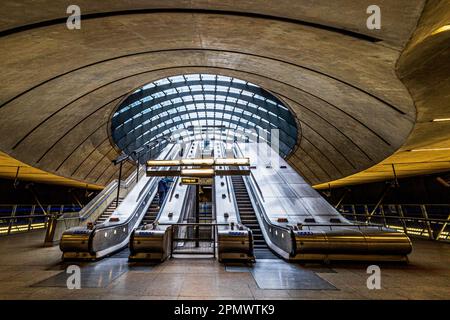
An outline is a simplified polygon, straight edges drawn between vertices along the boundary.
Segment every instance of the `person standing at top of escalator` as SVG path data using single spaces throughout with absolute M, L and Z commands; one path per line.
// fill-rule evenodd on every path
M 167 193 L 169 189 L 169 183 L 173 182 L 172 181 L 172 179 L 169 179 L 165 177 L 159 180 L 161 181 L 158 182 L 158 186 L 159 204 L 159 208 L 161 208 Z

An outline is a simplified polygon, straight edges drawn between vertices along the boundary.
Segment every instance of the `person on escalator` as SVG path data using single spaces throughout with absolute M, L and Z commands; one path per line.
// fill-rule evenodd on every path
M 165 177 L 159 180 L 161 181 L 158 182 L 158 186 L 159 204 L 158 209 L 160 209 L 163 203 L 167 193 L 169 189 L 169 183 L 172 182 L 172 179 L 169 179 Z

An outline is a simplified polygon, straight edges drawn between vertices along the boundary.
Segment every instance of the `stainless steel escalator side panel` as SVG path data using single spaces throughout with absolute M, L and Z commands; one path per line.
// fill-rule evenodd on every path
M 389 255 L 397 254 L 406 256 L 412 252 L 412 243 L 409 237 L 403 233 L 396 230 L 391 229 L 387 228 L 382 228 L 381 230 L 367 229 L 363 229 L 363 234 L 368 244 L 368 254 L 375 254 L 379 252 L 383 252 L 385 254 L 391 254 Z
M 89 245 L 90 240 L 94 233 L 93 230 L 86 229 L 85 227 L 75 227 L 65 231 L 62 236 L 59 246 L 61 251 L 66 254 L 66 258 L 80 258 L 91 259 L 95 258 L 95 255 L 90 254 Z
M 171 236 L 172 228 L 169 226 L 163 230 L 151 229 L 139 229 L 134 231 L 130 239 L 130 253 L 129 260 L 132 261 L 143 260 L 164 261 L 170 256 Z
M 131 233 L 139 224 L 157 191 L 157 178 L 142 177 L 107 221 L 96 226 L 91 230 L 85 226 L 72 228 L 65 231 L 62 236 L 60 243 L 60 248 L 63 253 L 63 259 L 82 259 L 93 260 L 101 258 L 110 254 L 122 248 L 127 245 Z M 170 157 L 177 151 L 176 145 L 168 145 L 160 156 L 161 158 Z
M 130 250 L 129 261 L 146 260 L 152 260 L 161 262 L 168 258 L 170 254 L 170 247 L 172 235 L 172 228 L 170 224 L 178 223 L 183 217 L 183 209 L 186 203 L 186 197 L 188 193 L 188 186 L 179 184 L 179 179 L 177 178 L 172 185 L 153 224 L 144 227 L 136 228 L 132 233 L 129 246 Z
M 253 252 L 253 238 L 250 230 L 247 229 L 241 230 L 221 229 L 223 230 L 218 230 L 218 252 L 219 262 L 223 262 L 233 260 L 241 260 L 250 262 L 254 262 L 255 258 Z
M 156 223 L 159 224 L 158 228 L 168 228 L 172 224 L 176 223 L 181 222 L 184 217 L 182 215 L 186 200 L 187 194 L 188 196 L 189 185 L 181 184 L 181 179 L 176 179 L 171 188 L 168 194 L 165 202 L 162 208 L 160 213 L 157 218 Z M 199 146 L 198 142 L 193 142 L 187 150 L 191 150 L 185 154 L 183 158 L 195 158 L 199 151 Z
M 396 231 L 383 228 L 375 228 L 377 229 L 363 227 L 363 228 L 328 230 L 298 231 L 294 231 L 296 242 L 296 252 L 293 260 L 340 260 L 363 261 L 407 261 L 407 255 L 411 252 L 412 248 L 411 241 L 401 233 Z
M 265 239 L 270 248 L 287 260 L 343 260 L 384 261 L 405 261 L 412 248 L 411 240 L 402 232 L 374 225 L 356 225 L 345 218 L 324 199 L 295 172 L 284 159 L 276 159 L 268 157 L 267 145 L 259 144 L 240 144 L 235 147 L 235 152 L 240 156 L 250 157 L 252 165 L 251 176 L 243 178 L 250 196 Z

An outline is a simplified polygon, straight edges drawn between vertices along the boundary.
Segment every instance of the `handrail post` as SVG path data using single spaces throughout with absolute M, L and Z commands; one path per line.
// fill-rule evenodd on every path
M 425 221 L 426 226 L 428 231 L 429 237 L 432 240 L 434 240 L 434 236 L 428 216 L 428 213 L 425 205 L 421 204 L 423 205 L 420 205 L 421 211 L 423 216 L 426 220 Z
M 170 252 L 170 258 L 174 257 L 173 256 L 174 244 L 174 230 L 175 226 L 172 226 L 170 229 L 171 236 L 170 243 L 171 241 Z
M 338 208 L 342 203 L 346 196 L 350 191 L 351 190 L 347 188 L 337 203 L 334 207 L 336 208 L 334 209 L 338 209 Z
M 382 203 L 385 197 L 388 193 L 390 189 L 392 186 L 392 184 L 388 184 L 383 191 L 378 201 L 373 209 L 369 214 L 367 221 L 370 222 L 370 221 L 372 217 L 376 212 L 376 211 L 378 208 Z
M 50 213 L 52 214 L 48 215 L 47 224 L 47 228 L 44 243 L 44 245 L 48 246 L 52 246 L 54 241 L 54 237 L 57 224 L 58 217 L 58 213 Z
M 365 222 L 368 223 L 370 219 L 370 215 L 368 210 L 368 206 L 366 204 L 362 207 L 364 207 L 365 218 Z
M 355 205 L 351 205 L 352 212 L 353 216 L 355 222 L 358 222 L 358 218 L 357 218 Z
M 385 228 L 387 225 L 387 221 L 386 219 L 383 205 L 380 205 L 380 212 L 383 218 Z
M 448 216 L 447 218 L 447 222 L 443 223 L 442 227 L 441 228 L 437 234 L 436 237 L 437 240 L 439 240 L 442 234 L 446 228 L 449 222 L 450 218 L 450 212 Z M 450 207 L 449 210 L 450 211 Z
M 15 217 L 17 209 L 17 205 L 14 205 L 11 213 L 11 217 L 8 228 L 7 234 L 8 236 L 11 232 L 12 225 L 14 220 L 13 218 Z
M 48 205 L 47 208 L 47 214 L 51 214 L 51 205 Z M 44 224 L 47 228 L 48 226 L 48 219 L 47 221 L 47 225 L 45 224 Z
M 139 179 L 139 168 L 140 170 L 139 163 L 139 157 L 136 163 L 136 184 L 138 183 Z
M 213 226 L 212 225 L 213 239 L 213 256 L 215 260 L 216 257 L 216 233 L 217 225 Z
M 195 223 L 197 224 L 195 227 L 195 239 L 196 237 L 195 246 L 198 247 L 199 247 L 199 237 L 200 235 L 199 231 L 199 227 L 198 225 L 200 221 L 199 220 L 200 209 L 199 204 L 199 192 L 200 190 L 198 185 L 196 185 L 196 196 L 195 215 Z
M 120 192 L 121 182 L 122 170 L 123 162 L 120 162 L 119 169 L 119 176 L 117 190 L 116 204 L 116 208 L 117 208 L 119 204 L 119 200 Z
M 404 231 L 405 234 L 408 234 L 407 230 L 406 221 L 405 223 L 405 218 L 402 207 L 401 205 L 397 205 L 398 215 L 399 213 L 400 220 L 402 224 Z
M 32 205 L 32 206 L 29 219 L 28 224 L 28 230 L 26 231 L 30 231 L 31 229 L 31 228 L 33 217 L 32 217 L 35 213 L 35 205 Z

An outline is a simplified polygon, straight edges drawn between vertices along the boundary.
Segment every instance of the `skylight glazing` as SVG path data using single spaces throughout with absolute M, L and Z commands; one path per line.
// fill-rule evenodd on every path
M 153 157 L 171 140 L 186 141 L 208 139 L 214 139 L 228 141 L 247 140 L 258 141 L 264 140 L 270 144 L 272 129 L 278 129 L 280 140 L 279 146 L 281 155 L 285 157 L 291 152 L 297 141 L 298 134 L 297 125 L 293 116 L 290 111 L 282 102 L 269 92 L 254 84 L 238 79 L 224 76 L 208 74 L 190 74 L 164 78 L 148 84 L 132 93 L 116 110 L 111 120 L 111 129 L 112 137 L 118 147 L 126 153 L 133 156 L 133 152 L 143 146 L 150 145 L 139 157 L 141 163 Z M 196 133 L 194 127 L 210 128 L 204 133 Z M 157 145 L 152 141 L 160 141 Z

